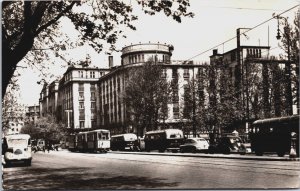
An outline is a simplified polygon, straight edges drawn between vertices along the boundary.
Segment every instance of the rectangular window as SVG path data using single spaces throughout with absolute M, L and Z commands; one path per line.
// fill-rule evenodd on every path
M 91 92 L 91 100 L 95 100 L 95 92 Z
M 84 128 L 84 125 L 85 121 L 80 121 L 80 128 Z
M 95 78 L 95 71 L 90 71 L 90 78 Z
M 92 120 L 91 123 L 92 128 L 96 128 L 96 121 L 94 120 Z
M 178 77 L 177 68 L 173 68 L 172 71 L 172 76 L 173 78 L 177 78 Z
M 84 100 L 84 92 L 79 92 L 79 100 Z
M 84 102 L 79 102 L 79 109 L 84 109 Z
M 174 119 L 178 119 L 179 117 L 179 104 L 178 103 L 174 103 L 173 106 L 173 117 Z
M 83 83 L 79 83 L 79 91 L 84 91 L 84 84 Z
M 84 120 L 85 118 L 85 110 L 84 109 L 80 109 L 79 112 L 79 118 L 80 120 Z
M 83 71 L 78 71 L 80 79 L 81 78 L 83 78 Z
M 95 109 L 96 107 L 96 102 L 91 102 L 91 109 Z
M 189 69 L 184 69 L 183 77 L 185 78 L 189 78 Z

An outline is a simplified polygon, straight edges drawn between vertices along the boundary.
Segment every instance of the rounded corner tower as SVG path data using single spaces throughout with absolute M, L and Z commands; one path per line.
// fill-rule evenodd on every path
M 172 53 L 174 49 L 175 48 L 171 45 L 156 43 L 138 43 L 140 44 L 135 44 L 123 47 L 122 50 L 122 56 L 121 54 L 122 61 L 122 65 L 134 64 L 139 63 L 151 62 L 152 61 L 156 63 L 166 64 L 170 64 Z

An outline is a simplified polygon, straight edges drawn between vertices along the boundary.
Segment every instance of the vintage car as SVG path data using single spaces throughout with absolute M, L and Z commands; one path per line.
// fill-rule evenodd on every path
M 209 147 L 209 153 L 219 153 L 228 154 L 233 153 L 246 154 L 247 150 L 246 146 L 245 146 L 240 137 L 236 136 L 224 136 L 226 137 L 221 137 L 215 144 L 211 144 Z
M 186 139 L 184 144 L 182 145 L 180 145 L 180 151 L 181 153 L 188 152 L 193 152 L 191 153 L 200 152 L 207 152 L 209 147 L 209 143 L 203 138 L 189 138 L 187 139 Z

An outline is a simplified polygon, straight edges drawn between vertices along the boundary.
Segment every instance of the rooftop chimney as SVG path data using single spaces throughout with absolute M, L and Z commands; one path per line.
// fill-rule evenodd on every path
M 213 51 L 213 55 L 217 55 L 218 53 L 218 49 L 214 49 Z
M 110 56 L 108 57 L 109 61 L 109 68 L 112 68 L 113 66 L 113 56 Z

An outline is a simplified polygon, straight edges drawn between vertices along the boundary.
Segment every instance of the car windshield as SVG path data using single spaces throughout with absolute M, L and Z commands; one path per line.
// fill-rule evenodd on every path
M 204 139 L 197 139 L 197 141 L 202 142 L 206 142 L 206 140 Z
M 8 139 L 7 143 L 8 141 L 8 146 L 11 147 L 26 146 L 27 146 L 27 140 L 25 139 Z

